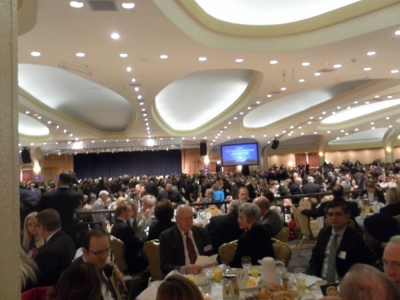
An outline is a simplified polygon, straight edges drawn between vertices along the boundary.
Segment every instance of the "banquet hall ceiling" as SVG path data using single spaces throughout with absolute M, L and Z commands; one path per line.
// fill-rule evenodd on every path
M 400 133 L 400 2 L 396 0 L 335 1 L 337 7 L 327 7 L 332 1 L 308 0 L 303 3 L 305 10 L 299 18 L 299 8 L 284 0 L 247 0 L 244 8 L 239 0 L 213 0 L 213 6 L 201 7 L 210 3 L 204 0 L 91 0 L 72 1 L 24 0 L 19 12 L 18 64 L 20 146 L 38 147 L 42 145 L 69 142 L 107 143 L 151 139 L 180 139 L 185 148 L 198 147 L 200 140 L 206 140 L 210 148 L 239 139 L 256 139 L 262 148 L 276 138 L 285 143 L 313 136 L 323 150 L 333 146 L 350 149 L 366 142 L 381 142 L 390 139 L 392 145 L 400 145 L 397 138 Z M 124 9 L 125 3 L 134 3 L 134 8 Z

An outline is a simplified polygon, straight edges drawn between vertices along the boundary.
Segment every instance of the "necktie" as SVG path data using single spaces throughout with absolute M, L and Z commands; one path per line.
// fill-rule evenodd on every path
M 104 284 L 106 288 L 105 294 L 109 293 L 113 298 L 114 299 L 116 299 L 114 292 L 114 290 L 110 282 L 107 277 L 106 277 L 102 274 L 101 273 L 101 277 Z M 103 299 L 104 297 L 106 295 L 103 295 Z
M 336 267 L 336 263 L 337 243 L 337 238 L 338 234 L 334 232 L 331 236 L 331 241 L 329 251 L 328 262 L 326 276 L 326 280 L 328 283 L 333 282 L 335 282 Z
M 197 259 L 197 255 L 194 247 L 192 239 L 189 237 L 188 232 L 185 233 L 186 237 L 186 246 L 188 253 L 189 259 L 191 264 L 193 264 L 195 263 Z
M 131 225 L 128 219 L 126 222 L 126 223 L 128 227 L 131 227 Z
M 133 218 L 132 226 L 135 232 L 137 231 L 137 223 L 135 218 Z

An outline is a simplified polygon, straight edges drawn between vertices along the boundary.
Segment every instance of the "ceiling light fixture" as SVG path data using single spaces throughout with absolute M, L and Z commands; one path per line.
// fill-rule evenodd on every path
M 159 58 L 163 59 L 167 59 L 168 57 L 169 56 L 164 54 L 159 56 L 161 57 Z
M 112 33 L 111 36 L 112 39 L 116 40 L 120 38 L 120 35 L 117 33 Z
M 128 57 L 128 54 L 126 53 L 122 53 L 119 55 L 121 58 L 125 58 Z
M 75 56 L 80 57 L 84 57 L 85 55 L 85 53 L 79 52 L 75 54 L 77 55 Z
M 395 33 L 395 35 L 400 35 L 400 30 L 397 30 Z
M 372 69 L 369 67 L 367 67 L 362 70 L 366 71 L 370 71 Z
M 313 74 L 315 75 L 313 76 L 320 76 L 322 74 L 318 72 L 317 72 Z
M 304 79 L 299 79 L 299 82 L 304 82 L 306 80 Z
M 84 4 L 83 2 L 75 1 L 70 1 L 70 6 L 74 8 L 81 8 L 85 5 Z
M 270 64 L 276 64 L 279 62 L 276 60 L 272 60 L 271 59 Z
M 31 56 L 37 57 L 41 55 L 41 53 L 39 52 L 33 51 L 35 52 L 31 52 Z
M 126 71 L 127 69 L 127 72 L 131 72 L 132 70 L 132 68 L 131 67 L 127 67 Z
M 372 51 L 368 52 L 367 53 L 368 56 L 372 56 L 376 54 L 376 52 Z
M 399 70 L 395 69 L 396 70 L 391 70 L 391 72 L 392 74 L 399 73 Z
M 333 65 L 333 68 L 340 68 L 343 66 L 340 64 L 337 64 Z
M 286 87 L 282 87 L 281 90 L 284 91 L 286 90 Z
M 122 3 L 122 7 L 125 9 L 133 9 L 135 6 L 135 4 L 131 2 L 124 2 L 126 3 Z
M 197 60 L 201 61 L 205 61 L 208 59 L 205 57 L 199 57 L 199 59 Z
M 240 63 L 244 61 L 244 60 L 240 58 L 239 58 L 235 60 L 237 61 L 235 62 Z
M 308 62 L 304 62 L 303 61 L 302 66 L 308 66 L 311 64 Z

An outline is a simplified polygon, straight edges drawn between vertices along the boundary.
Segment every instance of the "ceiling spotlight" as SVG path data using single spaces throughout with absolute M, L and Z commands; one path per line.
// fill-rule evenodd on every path
M 362 70 L 366 71 L 370 71 L 371 69 L 371 67 L 366 67 Z
M 336 64 L 332 66 L 334 67 L 332 68 L 341 68 L 341 64 Z
M 271 59 L 270 64 L 276 64 L 279 62 L 276 60 L 272 60 Z
M 240 63 L 244 61 L 244 60 L 240 58 L 239 58 L 235 60 L 237 61 L 235 62 Z
M 286 87 L 282 87 L 281 90 L 284 91 L 286 90 Z
M 299 79 L 299 82 L 305 82 L 305 79 Z
M 376 52 L 372 51 L 371 51 L 367 53 L 368 56 L 372 56 L 376 54 Z
M 83 2 L 75 1 L 71 1 L 70 4 L 71 7 L 76 8 L 80 8 L 84 6 L 84 3 Z
M 122 53 L 119 55 L 121 58 L 125 58 L 128 57 L 128 54 L 126 53 Z
M 320 76 L 322 74 L 318 72 L 317 72 L 313 74 L 315 75 L 313 76 Z
M 205 57 L 199 57 L 199 59 L 197 60 L 201 61 L 205 61 L 208 59 Z
M 132 83 L 136 82 L 136 79 L 134 78 L 133 77 L 131 81 Z
M 165 55 L 160 55 L 160 58 L 163 59 L 167 59 L 168 57 L 168 55 L 167 55 L 163 54 Z
M 39 52 L 33 51 L 35 52 L 31 52 L 31 56 L 37 57 L 41 55 L 41 53 Z
M 269 94 L 268 93 L 267 98 L 271 98 L 272 96 L 273 95 Z
M 135 87 L 134 89 L 137 93 L 139 91 L 139 87 Z
M 79 52 L 75 54 L 77 55 L 75 56 L 80 57 L 84 57 L 85 55 L 85 53 Z
M 112 33 L 111 36 L 112 39 L 116 40 L 120 38 L 120 35 L 117 33 Z
M 396 70 L 391 70 L 391 72 L 392 74 L 399 73 L 399 70 L 395 69 Z
M 127 72 L 131 72 L 132 70 L 132 68 L 131 67 L 127 67 L 126 71 L 127 69 Z
M 131 2 L 127 3 L 129 2 L 124 2 L 126 3 L 122 3 L 122 7 L 125 9 L 133 9 L 135 6 L 135 4 Z
M 302 66 L 308 66 L 311 64 L 308 62 L 304 62 L 303 61 Z

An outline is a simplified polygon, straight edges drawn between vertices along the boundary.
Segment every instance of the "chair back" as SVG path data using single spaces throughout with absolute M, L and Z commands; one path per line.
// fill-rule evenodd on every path
M 212 205 L 208 206 L 205 210 L 204 208 L 204 212 L 210 212 L 212 216 L 217 216 L 221 213 L 220 212 L 219 208 L 215 205 Z
M 400 223 L 400 215 L 396 216 L 392 217 L 395 219 Z
M 283 227 L 273 238 L 282 242 L 287 243 L 288 241 L 290 232 L 288 227 Z
M 235 254 L 235 252 L 237 244 L 237 240 L 229 243 L 225 243 L 219 247 L 219 255 L 223 263 L 229 266 L 230 262 L 232 261 Z
M 47 294 L 49 288 L 52 288 L 48 286 L 44 286 L 46 287 L 38 287 L 30 289 L 29 290 L 22 293 L 21 294 L 21 300 L 44 300 L 48 299 Z
M 299 202 L 299 206 L 303 207 L 305 209 L 311 209 L 312 207 L 311 202 L 309 200 L 305 199 L 301 199 Z
M 275 259 L 282 259 L 285 263 L 285 267 L 287 267 L 291 258 L 292 254 L 292 251 L 288 245 L 288 244 L 280 242 L 279 240 L 272 238 L 274 253 Z
M 110 243 L 112 250 L 113 255 L 114 257 L 114 261 L 122 273 L 127 274 L 128 272 L 128 268 L 127 264 L 125 260 L 125 247 L 123 242 L 119 239 L 111 235 L 110 236 Z
M 293 207 L 293 214 L 298 225 L 302 234 L 311 238 L 313 237 L 313 234 L 310 228 L 310 219 L 308 216 L 304 215 L 296 208 Z
M 154 240 L 148 241 L 144 243 L 143 250 L 147 257 L 149 262 L 150 271 L 151 277 L 151 281 L 160 280 L 162 280 L 164 277 L 160 267 L 160 244 L 158 239 Z

